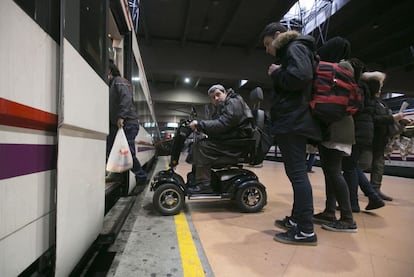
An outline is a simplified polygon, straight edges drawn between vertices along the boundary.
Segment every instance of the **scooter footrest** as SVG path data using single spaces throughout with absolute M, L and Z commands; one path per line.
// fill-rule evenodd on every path
M 194 199 L 192 200 L 213 199 L 221 199 L 223 198 L 221 194 L 190 194 L 192 195 L 188 195 L 188 199 L 190 200 Z

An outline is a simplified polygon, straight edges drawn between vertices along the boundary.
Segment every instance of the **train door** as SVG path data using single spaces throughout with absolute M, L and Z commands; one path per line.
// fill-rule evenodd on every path
M 104 213 L 105 166 L 106 138 L 108 130 L 108 87 L 106 82 L 107 76 L 107 37 L 106 28 L 108 5 L 108 1 L 96 1 L 62 0 L 61 11 L 61 30 L 60 41 L 61 49 L 59 111 L 58 138 L 57 179 L 56 251 L 56 276 L 68 276 L 80 259 L 98 236 L 102 228 Z

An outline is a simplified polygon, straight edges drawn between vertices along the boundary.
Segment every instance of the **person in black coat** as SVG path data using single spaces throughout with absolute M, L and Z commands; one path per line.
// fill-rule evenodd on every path
M 245 145 L 229 144 L 225 140 L 248 138 L 252 137 L 253 133 L 253 115 L 250 109 L 241 96 L 230 89 L 226 90 L 221 84 L 211 86 L 208 92 L 215 109 L 210 120 L 193 120 L 190 124 L 190 128 L 194 131 L 199 131 L 209 137 L 200 140 L 196 140 L 192 146 L 192 151 L 193 167 L 195 170 L 195 184 L 187 188 L 189 193 L 207 193 L 212 192 L 210 184 L 211 179 L 210 170 L 212 166 L 217 166 L 237 163 L 238 159 L 244 151 Z
M 389 196 L 385 195 L 380 189 L 382 184 L 382 178 L 384 170 L 384 162 L 385 164 L 384 153 L 385 147 L 390 138 L 388 132 L 388 127 L 396 121 L 399 121 L 403 119 L 403 113 L 398 113 L 393 115 L 391 111 L 385 103 L 381 99 L 381 90 L 386 76 L 385 73 L 376 71 L 372 72 L 367 72 L 363 73 L 362 78 L 365 81 L 369 88 L 371 97 L 375 102 L 375 106 L 373 115 L 374 125 L 374 134 L 372 148 L 372 158 L 370 182 L 379 195 L 383 200 L 390 201 L 394 200 Z
M 348 185 L 350 193 L 350 200 L 353 213 L 360 211 L 358 200 L 358 184 L 361 189 L 368 198 L 369 202 L 365 209 L 370 210 L 377 209 L 383 207 L 385 203 L 375 190 L 365 175 L 362 169 L 366 169 L 370 167 L 372 156 L 372 147 L 374 132 L 374 124 L 373 117 L 375 106 L 375 100 L 371 98 L 370 91 L 364 80 L 359 80 L 365 67 L 363 63 L 359 60 L 354 58 L 350 60 L 355 70 L 355 78 L 358 83 L 364 98 L 364 107 L 354 115 L 355 129 L 355 138 L 356 142 L 353 146 L 351 156 L 343 157 L 343 174 Z
M 286 216 L 283 220 L 276 220 L 274 225 L 288 230 L 287 232 L 277 233 L 273 239 L 283 243 L 294 244 L 317 245 L 317 239 L 312 221 L 313 211 L 313 203 L 312 188 L 306 170 L 306 145 L 309 140 L 318 141 L 322 138 L 319 127 L 312 117 L 309 104 L 311 95 L 313 75 L 315 43 L 313 37 L 301 35 L 294 31 L 289 31 L 278 22 L 267 24 L 262 33 L 261 38 L 268 54 L 275 57 L 275 61 L 268 67 L 268 74 L 273 82 L 273 94 L 271 110 L 272 131 L 282 154 L 286 173 L 293 187 L 293 207 L 290 216 Z

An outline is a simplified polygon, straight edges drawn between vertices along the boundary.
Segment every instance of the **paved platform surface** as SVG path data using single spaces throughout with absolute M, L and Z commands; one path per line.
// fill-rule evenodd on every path
M 386 203 L 385 207 L 370 211 L 363 211 L 369 200 L 359 191 L 360 204 L 362 212 L 353 214 L 358 226 L 358 233 L 344 233 L 327 231 L 315 225 L 318 241 L 318 246 L 294 246 L 275 242 L 272 237 L 281 230 L 274 226 L 274 221 L 290 214 L 293 195 L 291 185 L 285 174 L 283 164 L 279 162 L 265 161 L 263 168 L 251 168 L 266 187 L 268 195 L 268 203 L 262 212 L 251 214 L 240 213 L 230 201 L 206 201 L 194 200 L 186 201 L 186 210 L 178 216 L 160 216 L 152 208 L 152 192 L 147 189 L 137 200 L 125 225 L 112 249 L 117 253 L 108 276 L 136 276 L 140 277 L 173 276 L 212 276 L 223 277 L 246 276 L 251 277 L 304 276 L 324 276 L 405 277 L 413 276 L 414 268 L 414 179 L 388 176 L 383 176 L 383 192 L 394 197 L 394 201 Z M 323 211 L 325 202 L 325 189 L 323 173 L 320 167 L 314 167 L 315 172 L 309 175 L 313 190 L 315 213 Z M 192 168 L 182 160 L 176 171 L 183 176 Z M 166 168 L 167 157 L 161 157 L 154 172 Z M 191 246 L 179 246 L 184 242 Z

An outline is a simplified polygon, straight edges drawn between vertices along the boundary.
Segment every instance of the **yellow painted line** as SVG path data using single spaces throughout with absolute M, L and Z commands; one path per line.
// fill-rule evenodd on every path
M 184 277 L 200 277 L 205 276 L 202 265 L 197 252 L 186 218 L 185 214 L 182 212 L 174 216 L 178 241 L 182 263 Z
M 169 168 L 169 164 L 168 159 L 165 159 L 165 169 L 168 169 Z
M 176 231 L 182 264 L 183 270 L 183 277 L 203 277 L 205 276 L 201 262 L 199 258 L 198 253 L 193 240 L 185 214 L 181 211 L 179 214 L 174 216 L 174 219 L 176 227 Z M 169 164 L 168 159 L 166 159 L 165 166 L 169 169 Z

